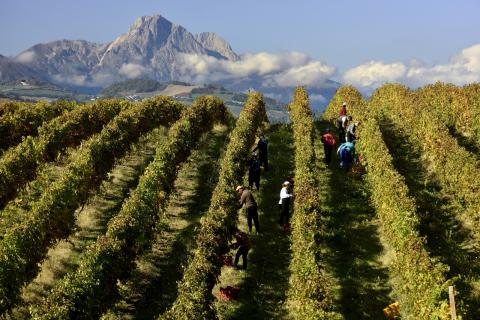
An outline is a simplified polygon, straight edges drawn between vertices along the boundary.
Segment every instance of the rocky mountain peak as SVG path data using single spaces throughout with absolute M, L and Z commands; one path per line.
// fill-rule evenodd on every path
M 130 28 L 128 32 L 125 36 L 129 38 L 148 38 L 148 40 L 153 41 L 157 43 L 164 43 L 174 28 L 179 27 L 160 15 L 155 15 L 153 16 L 144 16 L 137 18 L 133 25 Z
M 239 60 L 239 56 L 235 53 L 228 42 L 224 39 L 215 33 L 211 32 L 204 32 L 195 35 L 196 40 L 209 50 L 218 52 L 222 54 L 226 58 L 229 60 L 235 61 Z
M 160 15 L 138 17 L 127 31 L 108 44 L 98 44 L 80 40 L 61 40 L 38 44 L 22 52 L 13 60 L 27 66 L 53 83 L 69 84 L 77 87 L 90 86 L 103 86 L 118 81 L 142 77 L 162 81 L 177 80 L 182 71 L 182 64 L 186 55 L 204 55 L 214 57 L 218 59 L 237 60 L 238 56 L 224 39 L 213 33 L 208 32 L 194 35 L 181 26 L 171 22 Z M 10 68 L 10 64 L 1 69 Z

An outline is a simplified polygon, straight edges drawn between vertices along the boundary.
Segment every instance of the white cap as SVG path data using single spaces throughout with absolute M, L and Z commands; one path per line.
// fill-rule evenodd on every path
M 240 185 L 238 186 L 237 186 L 235 190 L 238 192 L 240 189 L 244 189 L 244 187 Z
M 286 181 L 282 184 L 287 185 L 291 184 L 290 183 L 289 181 Z
M 343 102 L 342 106 L 346 106 L 347 105 L 346 102 Z

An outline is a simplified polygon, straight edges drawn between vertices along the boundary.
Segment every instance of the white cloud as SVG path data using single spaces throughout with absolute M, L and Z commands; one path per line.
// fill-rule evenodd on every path
M 355 86 L 366 87 L 375 87 L 379 86 L 383 83 L 396 81 L 400 79 L 405 75 L 407 68 L 401 63 L 386 64 L 379 61 L 371 61 L 367 63 L 353 68 L 345 72 L 342 77 L 344 82 Z
M 309 97 L 312 102 L 319 102 L 323 103 L 328 101 L 327 100 L 323 95 L 319 94 L 310 94 L 310 96 Z
M 28 63 L 32 62 L 35 56 L 35 53 L 32 51 L 25 51 L 16 57 L 15 60 L 21 63 Z
M 320 84 L 335 74 L 335 68 L 312 59 L 303 53 L 293 52 L 278 54 L 274 54 L 263 52 L 255 54 L 243 54 L 238 61 L 221 60 L 210 56 L 190 54 L 183 54 L 177 64 L 181 76 L 187 81 L 199 83 L 200 82 L 214 82 L 222 80 L 257 76 L 262 77 L 263 85 L 268 87 L 277 86 L 284 86 L 291 87 L 299 85 L 315 85 Z
M 125 63 L 127 64 L 123 64 L 119 70 L 119 74 L 122 75 L 126 76 L 128 78 L 137 78 L 143 74 L 146 70 L 142 65 L 138 64 L 130 63 Z
M 480 81 L 480 44 L 478 44 L 464 49 L 459 53 L 453 56 L 446 64 L 428 65 L 422 63 L 417 60 L 413 60 L 407 63 L 398 62 L 389 64 L 379 61 L 371 61 L 346 71 L 341 77 L 343 82 L 357 86 L 366 90 L 374 89 L 382 84 L 386 82 L 399 82 L 414 87 L 420 86 L 438 81 L 447 82 L 459 85 Z
M 59 83 L 66 83 L 72 85 L 81 86 L 88 85 L 87 80 L 87 76 L 85 75 L 73 75 L 65 76 L 58 74 L 52 76 L 55 81 Z

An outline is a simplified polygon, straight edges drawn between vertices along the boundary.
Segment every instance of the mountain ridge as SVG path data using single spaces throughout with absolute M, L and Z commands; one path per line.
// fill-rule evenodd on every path
M 161 82 L 178 81 L 190 81 L 187 76 L 195 74 L 196 70 L 185 69 L 185 59 L 196 57 L 207 57 L 214 60 L 214 69 L 223 62 L 234 63 L 233 67 L 244 68 L 242 57 L 235 52 L 227 41 L 214 32 L 204 32 L 193 34 L 183 27 L 166 19 L 160 15 L 138 17 L 127 31 L 107 43 L 97 43 L 84 40 L 59 40 L 37 44 L 23 51 L 12 59 L 4 57 L 4 61 L 0 66 L 0 84 L 20 78 L 35 78 L 76 91 L 94 93 L 111 84 L 130 79 L 143 78 Z M 202 83 L 219 83 L 235 91 L 245 91 L 251 88 L 262 91 L 266 94 L 285 101 L 291 96 L 291 87 L 281 87 L 275 88 L 263 86 L 262 75 L 240 75 L 233 79 L 228 77 L 222 79 L 208 78 L 194 81 Z M 332 95 L 328 81 L 321 85 L 328 87 L 326 91 L 320 86 L 314 90 L 319 94 L 327 92 L 326 99 Z M 202 59 L 191 62 L 201 67 Z

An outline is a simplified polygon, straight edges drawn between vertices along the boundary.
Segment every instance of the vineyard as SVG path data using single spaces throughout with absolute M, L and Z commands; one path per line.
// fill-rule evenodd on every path
M 320 119 L 313 117 L 307 91 L 297 87 L 288 108 L 291 123 L 269 124 L 264 97 L 260 93 L 250 92 L 238 119 L 233 116 L 220 98 L 200 95 L 190 107 L 165 96 L 134 102 L 112 99 L 80 104 L 70 102 L 36 103 L 4 102 L 0 107 L 0 319 L 301 319 L 452 319 L 449 287 L 454 286 L 457 319 L 480 319 L 480 84 L 461 87 L 438 83 L 413 90 L 398 84 L 387 84 L 377 89 L 367 100 L 351 85 L 339 88 Z M 260 189 L 251 190 L 258 204 L 260 231 L 249 234 L 248 269 L 239 271 L 227 261 L 235 255 L 232 226 L 247 231 L 247 219 L 235 190 L 238 185 L 248 185 L 248 161 L 262 132 L 268 140 L 269 170 L 261 169 Z M 336 155 L 330 164 L 325 163 L 321 137 L 328 128 L 337 137 L 335 124 L 342 102 L 358 125 L 356 151 L 360 160 L 351 173 L 340 169 Z M 284 181 L 294 176 L 291 230 L 279 228 L 279 193 Z M 400 314 L 389 316 L 384 309 L 396 302 Z

